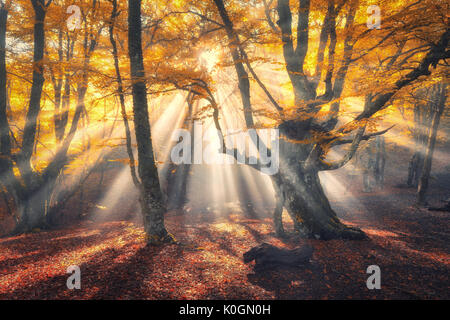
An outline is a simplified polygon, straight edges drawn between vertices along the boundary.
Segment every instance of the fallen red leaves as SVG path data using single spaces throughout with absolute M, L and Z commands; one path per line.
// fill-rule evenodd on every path
M 204 222 L 202 214 L 170 215 L 167 220 L 168 229 L 177 236 L 179 244 L 157 248 L 144 246 L 144 235 L 142 229 L 130 222 L 90 223 L 60 230 L 24 235 L 17 237 L 0 239 L 0 299 L 226 299 L 302 299 L 421 298 L 449 298 L 449 277 L 448 218 L 442 214 L 409 208 L 395 211 L 395 218 L 387 208 L 390 204 L 384 201 L 385 208 L 368 200 L 365 204 L 370 209 L 378 210 L 376 215 L 357 213 L 353 216 L 345 215 L 346 222 L 356 224 L 364 229 L 370 237 L 371 241 L 333 241 L 307 240 L 315 248 L 314 259 L 310 265 L 300 269 L 288 269 L 268 271 L 262 274 L 253 274 L 252 267 L 242 263 L 242 254 L 250 248 L 263 241 L 290 248 L 295 247 L 301 240 L 293 238 L 288 241 L 282 241 L 274 236 L 270 218 L 248 219 L 240 213 Z M 382 290 L 371 291 L 366 288 L 366 267 L 372 264 L 378 264 L 382 271 Z M 66 288 L 66 268 L 71 265 L 79 265 L 81 269 L 82 289 L 71 291 Z

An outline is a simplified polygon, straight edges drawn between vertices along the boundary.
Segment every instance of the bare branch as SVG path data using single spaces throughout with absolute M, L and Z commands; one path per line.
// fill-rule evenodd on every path
M 372 133 L 365 135 L 362 136 L 361 141 L 366 141 L 374 137 L 382 135 L 386 133 L 392 129 L 396 125 L 392 125 L 392 126 L 384 130 Z M 352 143 L 354 139 L 345 139 L 343 140 L 336 140 L 336 141 L 332 143 L 331 147 Z
M 364 135 L 365 130 L 366 126 L 365 125 L 359 129 L 357 133 L 352 142 L 350 149 L 346 154 L 341 160 L 335 162 L 329 163 L 319 157 L 318 160 L 319 163 L 318 166 L 322 171 L 330 170 L 334 170 L 338 169 L 342 167 L 346 164 L 352 159 L 356 152 Z M 319 145 L 314 146 L 318 148 L 319 148 Z

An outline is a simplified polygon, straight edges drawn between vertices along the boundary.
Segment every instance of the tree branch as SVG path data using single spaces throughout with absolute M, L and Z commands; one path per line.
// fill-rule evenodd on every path
M 387 103 L 398 91 L 423 75 L 430 75 L 431 73 L 429 69 L 431 65 L 435 68 L 437 64 L 440 60 L 450 58 L 450 50 L 448 50 L 448 44 L 450 36 L 450 28 L 448 28 L 442 35 L 437 43 L 433 45 L 429 51 L 416 68 L 415 68 L 401 79 L 396 82 L 393 88 L 392 88 L 386 93 L 376 95 L 369 103 L 369 107 L 356 117 L 354 121 L 357 121 L 368 118 L 380 110 L 384 108 Z
M 373 133 L 372 133 L 365 135 L 362 136 L 361 141 L 365 141 L 377 136 L 382 135 L 386 133 L 394 127 L 396 126 L 394 125 L 392 125 L 392 126 L 384 130 Z M 331 147 L 352 143 L 354 140 L 355 139 L 345 139 L 343 140 L 337 140 L 331 144 Z

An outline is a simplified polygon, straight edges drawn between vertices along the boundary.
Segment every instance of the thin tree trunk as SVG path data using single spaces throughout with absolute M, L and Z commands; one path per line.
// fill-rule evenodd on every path
M 68 121 L 70 101 L 70 73 L 66 70 L 58 79 L 54 78 L 53 80 L 55 91 L 55 114 L 54 118 L 55 126 L 55 135 L 57 143 L 62 143 L 63 141 Z M 65 61 L 67 64 L 71 60 L 73 52 L 73 46 L 68 33 L 67 36 L 67 47 L 64 54 L 63 50 L 63 30 L 60 30 L 58 35 L 59 45 L 58 51 L 59 61 L 60 65 L 64 60 L 64 56 L 65 54 Z M 64 91 L 62 90 L 64 84 Z
M 11 148 L 10 131 L 10 127 L 8 122 L 7 113 L 7 83 L 6 60 L 6 33 L 8 12 L 5 8 L 0 8 L 0 153 L 2 156 L 0 159 L 0 177 L 4 178 L 3 177 L 4 173 L 4 169 L 6 169 L 6 165 L 4 158 L 10 156 Z
M 54 116 L 53 114 L 54 124 L 55 138 L 57 143 L 60 143 L 63 137 L 59 135 L 60 129 L 61 118 L 62 86 L 62 79 L 61 72 L 57 72 L 56 76 L 52 67 L 50 67 L 50 73 L 54 90 Z M 63 60 L 63 33 L 61 28 L 58 33 L 58 63 L 61 67 Z
M 58 136 L 63 139 L 68 122 L 69 114 L 70 100 L 71 88 L 70 73 L 66 70 L 64 77 L 64 91 L 62 95 L 62 104 L 60 118 L 59 129 Z M 74 41 L 71 41 L 68 33 L 67 35 L 66 63 L 68 63 L 72 58 L 74 45 Z
M 431 125 L 425 156 L 422 173 L 420 179 L 418 189 L 417 201 L 419 205 L 427 205 L 426 194 L 428 189 L 432 163 L 433 154 L 435 146 L 437 134 L 441 116 L 443 112 L 445 106 L 446 96 L 446 88 L 444 84 L 440 84 L 435 86 L 435 96 L 431 97 L 433 105 L 433 115 Z
M 415 148 L 414 153 L 409 163 L 407 185 L 411 187 L 417 187 L 422 173 L 424 162 L 428 139 L 429 133 L 429 128 L 431 127 L 432 115 L 433 113 L 430 107 L 430 104 L 425 104 L 417 103 L 414 110 L 414 120 L 415 126 L 414 130 Z
M 167 186 L 166 190 L 167 198 L 167 205 L 169 210 L 174 209 L 182 209 L 188 201 L 188 189 L 190 181 L 190 174 L 192 166 L 191 164 L 179 164 L 177 165 L 169 161 L 169 163 L 166 168 L 164 168 Z M 195 139 L 194 134 L 194 122 L 193 118 L 194 110 L 194 105 L 192 102 L 194 95 L 190 92 L 186 99 L 188 107 L 187 117 L 186 115 L 185 125 L 190 132 L 191 136 Z M 194 143 L 191 146 L 191 155 L 194 155 Z
M 2 190 L 6 183 L 5 192 L 1 191 L 4 200 L 9 213 L 12 215 L 12 211 L 9 205 L 7 193 L 8 187 L 10 184 L 6 176 L 12 171 L 12 164 L 9 158 L 11 154 L 11 150 L 10 129 L 7 116 L 7 107 L 8 103 L 7 92 L 7 83 L 6 60 L 6 37 L 8 10 L 2 6 L 0 9 L 0 176 L 1 182 L 0 187 Z
M 130 128 L 125 104 L 125 100 L 123 84 L 122 77 L 120 72 L 119 63 L 118 51 L 116 41 L 114 38 L 114 27 L 116 18 L 119 14 L 117 11 L 117 0 L 111 0 L 113 7 L 109 29 L 110 42 L 112 46 L 113 52 L 114 63 L 118 85 L 118 94 L 120 103 L 121 113 L 125 129 L 126 141 L 126 147 L 130 162 L 130 172 L 132 180 L 136 187 L 140 188 L 140 182 L 138 178 L 136 173 L 135 162 L 135 158 L 133 153 L 132 144 L 132 140 Z
M 248 129 L 253 128 L 254 126 L 250 96 L 250 87 L 249 76 L 243 65 L 243 60 L 240 54 L 238 49 L 240 45 L 240 41 L 238 36 L 234 30 L 233 25 L 229 17 L 224 5 L 223 0 L 214 0 L 217 8 L 224 24 L 228 39 L 230 40 L 229 46 L 234 64 L 238 80 L 238 86 L 240 90 L 243 105 L 245 122 Z
M 138 171 L 141 182 L 140 195 L 140 202 L 144 223 L 144 227 L 150 244 L 157 244 L 173 241 L 173 238 L 167 231 L 164 224 L 164 214 L 166 209 L 160 187 L 157 169 L 154 158 L 148 110 L 146 84 L 142 49 L 141 0 L 129 0 L 128 21 L 128 42 L 131 74 L 132 80 L 132 89 L 135 133 L 136 137 L 138 154 Z
M 384 176 L 386 160 L 386 156 L 385 141 L 383 136 L 377 136 L 376 139 L 376 157 L 375 170 L 374 172 L 376 184 L 377 188 L 381 189 L 384 183 Z
M 270 178 L 273 186 L 275 197 L 275 206 L 273 219 L 274 221 L 274 225 L 275 231 L 278 236 L 283 237 L 285 236 L 285 231 L 283 226 L 282 217 L 284 206 L 284 199 L 282 187 L 282 184 L 280 180 L 280 177 L 281 176 L 277 175 Z
M 418 181 L 417 177 L 419 170 L 420 155 L 421 141 L 420 126 L 421 120 L 420 122 L 421 109 L 419 104 L 416 104 L 414 108 L 414 132 L 413 130 L 415 144 L 413 156 L 411 158 L 408 169 L 407 185 L 410 187 L 417 185 L 416 182 Z

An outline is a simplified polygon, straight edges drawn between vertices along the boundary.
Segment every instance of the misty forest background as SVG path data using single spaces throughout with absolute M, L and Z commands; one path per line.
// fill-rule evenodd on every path
M 73 298 L 219 299 L 448 298 L 450 189 L 448 81 L 449 35 L 449 2 L 425 0 L 372 1 L 358 0 L 212 0 L 196 1 L 39 0 L 5 1 L 0 2 L 0 236 L 0 299 Z M 171 150 L 179 141 L 171 136 L 180 127 L 197 136 L 195 122 L 213 130 L 202 136 L 222 154 L 245 163 L 223 164 L 177 164 L 171 161 Z M 279 249 L 312 248 L 309 262 L 296 266 L 280 263 L 255 266 L 242 258 L 244 253 L 265 242 Z M 234 136 L 249 129 L 279 129 L 279 151 L 261 134 L 250 137 L 244 146 L 230 143 Z M 254 146 L 279 156 L 279 170 L 273 175 L 262 174 L 267 164 L 258 155 L 256 164 L 249 162 L 248 148 Z M 383 273 L 383 290 L 366 289 L 366 267 L 379 264 Z M 83 272 L 83 290 L 66 290 L 66 268 L 77 264 Z

